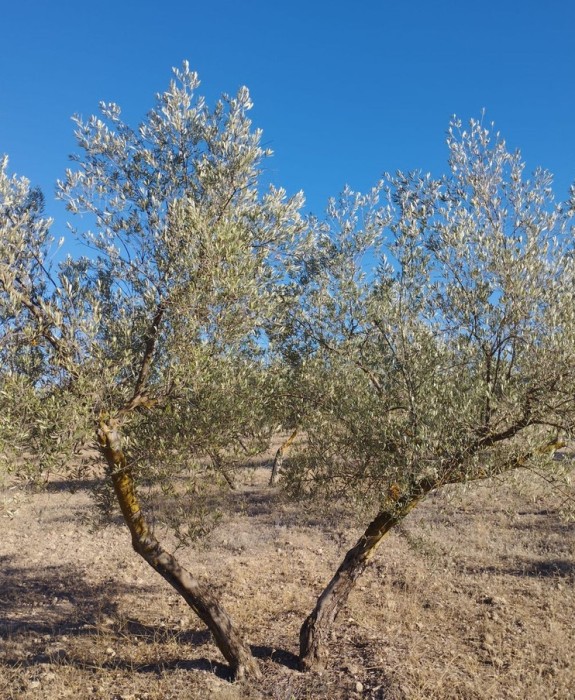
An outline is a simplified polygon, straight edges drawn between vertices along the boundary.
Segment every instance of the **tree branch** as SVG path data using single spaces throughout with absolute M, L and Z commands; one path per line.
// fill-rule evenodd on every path
M 120 412 L 127 413 L 142 404 L 143 391 L 148 380 L 151 369 L 157 341 L 158 333 L 162 320 L 168 304 L 164 299 L 158 305 L 157 309 L 147 334 L 145 348 L 140 369 L 132 397 Z

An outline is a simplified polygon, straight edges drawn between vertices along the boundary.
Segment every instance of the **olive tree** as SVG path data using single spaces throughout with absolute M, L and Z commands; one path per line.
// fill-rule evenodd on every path
M 374 518 L 338 569 L 300 630 L 300 657 L 303 670 L 323 666 L 329 629 L 383 537 L 431 492 L 447 484 L 487 478 L 520 467 L 552 468 L 553 452 L 572 435 L 575 412 L 575 286 L 571 222 L 575 199 L 561 206 L 553 201 L 550 175 L 538 170 L 527 180 L 519 153 L 509 153 L 502 139 L 474 121 L 466 132 L 456 120 L 449 129 L 450 170 L 439 180 L 416 173 L 387 176 L 366 196 L 347 191 L 330 203 L 325 220 L 300 219 L 301 195 L 288 199 L 282 190 L 261 188 L 260 172 L 266 153 L 247 116 L 251 103 L 246 88 L 210 107 L 196 93 L 199 81 L 186 63 L 137 130 L 124 124 L 117 104 L 101 104 L 101 116 L 76 120 L 79 152 L 57 191 L 80 221 L 76 233 L 88 253 L 57 265 L 40 194 L 23 178 L 9 177 L 4 159 L 0 175 L 0 460 L 36 474 L 48 467 L 81 471 L 87 445 L 95 445 L 106 472 L 108 492 L 98 491 L 98 499 L 115 498 L 131 534 L 134 550 L 178 591 L 209 628 L 237 677 L 260 674 L 248 645 L 215 595 L 158 542 L 136 487 L 144 481 L 166 485 L 181 473 L 189 477 L 195 458 L 202 457 L 231 484 L 237 460 L 263 450 L 278 424 L 298 432 L 285 466 L 283 484 L 295 494 L 372 506 Z
M 2 397 L 12 408 L 2 416 L 13 425 L 27 423 L 47 439 L 33 447 L 43 460 L 71 451 L 55 445 L 66 433 L 80 446 L 95 440 L 105 463 L 109 481 L 131 535 L 134 549 L 179 592 L 210 629 L 219 647 L 238 677 L 260 673 L 249 648 L 216 597 L 160 544 L 142 509 L 136 487 L 138 479 L 166 481 L 189 467 L 192 456 L 205 456 L 224 475 L 240 449 L 247 455 L 263 449 L 274 425 L 274 385 L 263 331 L 265 319 L 273 317 L 278 295 L 301 224 L 299 214 L 301 195 L 288 199 L 284 191 L 271 187 L 263 193 L 260 183 L 261 162 L 269 153 L 260 146 L 261 133 L 251 128 L 249 92 L 243 87 L 235 97 L 224 96 L 212 110 L 196 92 L 200 81 L 185 63 L 137 130 L 124 123 L 118 105 L 101 103 L 101 117 L 75 118 L 79 151 L 58 190 L 71 212 L 80 216 L 83 229 L 75 231 L 90 254 L 63 262 L 54 276 L 49 269 L 48 224 L 40 216 L 27 183 L 2 175 L 2 226 L 7 232 L 0 263 L 0 286 L 3 326 L 0 349 L 14 359 L 2 373 Z M 30 395 L 29 416 L 12 421 L 19 409 L 13 401 L 16 383 L 23 384 Z
M 39 457 L 42 453 L 47 461 L 58 461 L 65 455 L 75 451 L 82 441 L 83 433 L 75 429 L 86 416 L 85 401 L 65 400 L 74 383 L 74 390 L 82 389 L 89 397 L 91 390 L 86 384 L 87 373 L 79 371 L 80 367 L 88 368 L 86 349 L 90 342 L 93 317 L 85 318 L 81 304 L 77 305 L 78 280 L 72 276 L 67 277 L 51 265 L 53 242 L 49 232 L 51 221 L 43 216 L 43 196 L 39 190 L 31 188 L 28 179 L 8 175 L 8 159 L 4 156 L 0 166 L 0 454 L 10 469 L 17 465 L 20 475 L 31 478 L 37 477 Z M 34 459 L 22 459 L 23 454 Z
M 49 369 L 38 346 L 39 329 L 28 320 L 42 312 L 29 293 L 29 275 L 43 263 L 43 250 L 48 244 L 50 221 L 42 217 L 42 197 L 40 192 L 32 190 L 28 181 L 24 178 L 10 177 L 8 173 L 8 158 L 4 157 L 0 163 L 0 261 L 0 284 L 3 291 L 9 288 L 13 290 L 11 295 L 1 294 L 0 299 L 0 311 L 2 322 L 0 326 L 0 453 L 7 452 L 12 458 L 30 444 L 30 436 L 25 415 L 16 410 L 10 398 L 15 392 L 28 398 L 23 402 L 28 405 L 35 400 L 34 385 Z
M 341 564 L 300 631 L 300 657 L 303 668 L 319 668 L 326 662 L 328 632 L 345 600 L 384 536 L 431 492 L 448 484 L 487 478 L 520 467 L 551 467 L 553 453 L 573 432 L 575 413 L 575 317 L 573 245 L 570 227 L 573 204 L 557 205 L 552 198 L 550 174 L 539 169 L 527 180 L 520 153 L 509 153 L 502 138 L 474 120 L 467 131 L 455 120 L 448 131 L 449 173 L 438 179 L 417 173 L 388 175 L 366 196 L 347 191 L 331 202 L 325 220 L 315 224 L 315 246 L 297 280 L 302 292 L 300 310 L 292 315 L 292 346 L 306 347 L 306 411 L 302 428 L 307 438 L 289 462 L 288 486 L 313 496 L 343 497 L 348 504 L 358 500 L 373 505 L 375 517 Z

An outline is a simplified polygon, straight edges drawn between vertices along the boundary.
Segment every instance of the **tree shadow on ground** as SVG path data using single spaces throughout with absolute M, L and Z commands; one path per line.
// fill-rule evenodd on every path
M 42 490 L 51 493 L 64 493 L 68 492 L 73 494 L 82 491 L 91 492 L 103 480 L 100 478 L 81 478 L 77 479 L 72 478 L 68 479 L 52 480 L 43 485 Z
M 103 616 L 114 617 L 118 612 L 118 602 L 121 596 L 129 592 L 133 593 L 136 587 L 109 579 L 101 584 L 93 585 L 86 581 L 82 570 L 72 565 L 35 567 L 30 568 L 10 566 L 8 557 L 4 557 L 0 574 L 0 635 L 29 634 L 68 634 L 87 635 L 94 634 L 94 629 L 100 622 Z M 139 593 L 150 591 L 151 587 L 136 586 Z
M 575 561 L 562 559 L 554 559 L 552 560 L 528 560 L 518 561 L 516 566 L 488 566 L 474 569 L 478 572 L 501 575 L 506 575 L 518 577 L 537 578 L 573 578 L 575 581 Z
M 575 522 L 562 519 L 558 511 L 550 509 L 521 510 L 517 512 L 518 520 L 514 521 L 511 525 L 516 530 L 523 530 L 529 532 L 536 530 L 539 535 L 550 535 L 554 534 L 564 536 L 572 536 L 575 532 Z
M 94 638 L 94 647 L 107 645 L 103 638 L 122 642 L 120 647 L 126 653 L 107 659 L 103 658 L 98 664 L 101 668 L 155 674 L 177 669 L 210 672 L 224 680 L 233 681 L 233 673 L 225 663 L 202 656 L 194 658 L 173 658 L 174 644 L 182 645 L 183 654 L 194 649 L 197 653 L 202 647 L 209 652 L 213 650 L 211 634 L 207 629 L 181 629 L 177 625 L 151 624 L 123 615 L 120 610 L 120 601 L 124 595 L 142 595 L 156 590 L 151 586 L 132 585 L 109 579 L 95 586 L 85 581 L 81 570 L 73 566 L 19 567 L 11 566 L 11 557 L 1 556 L 0 561 L 0 640 L 13 642 L 1 661 L 0 666 L 21 668 L 53 663 L 87 669 L 94 668 L 94 661 L 86 655 L 86 646 L 78 644 L 82 639 Z M 297 668 L 297 656 L 280 649 L 253 646 L 252 651 L 256 657 L 293 669 Z M 136 643 L 148 646 L 166 645 L 164 657 L 150 662 L 136 662 L 129 657 Z
M 100 662 L 97 668 L 110 671 L 125 671 L 131 673 L 159 675 L 169 671 L 181 670 L 188 671 L 198 671 L 212 673 L 219 678 L 231 682 L 235 681 L 231 668 L 224 663 L 211 660 L 207 658 L 202 657 L 188 660 L 176 659 L 168 659 L 152 663 L 137 664 L 132 661 L 119 658 Z M 17 669 L 56 663 L 60 666 L 70 666 L 78 669 L 94 671 L 94 662 L 85 660 L 67 652 L 61 650 L 55 653 L 40 653 L 29 655 L 25 658 L 15 657 L 2 659 L 2 665 Z
M 330 533 L 343 523 L 348 524 L 353 521 L 350 517 L 349 504 L 335 499 L 330 501 L 315 503 L 306 500 L 304 508 L 296 499 L 291 499 L 279 490 L 265 486 L 254 486 L 248 485 L 233 491 L 225 490 L 215 493 L 201 495 L 202 504 L 207 511 L 220 511 L 226 514 L 225 517 L 231 519 L 235 516 L 247 517 L 254 519 L 266 529 L 278 527 L 297 527 L 308 528 Z M 173 507 L 173 500 L 169 497 L 157 492 L 149 498 L 159 516 Z M 196 494 L 183 494 L 177 497 L 180 507 L 192 509 L 199 498 Z
M 251 649 L 253 655 L 257 658 L 264 661 L 268 661 L 268 660 L 292 670 L 299 670 L 299 657 L 291 652 L 286 650 L 276 648 L 269 646 L 252 646 Z
M 123 595 L 135 593 L 139 595 L 153 590 L 151 586 L 146 587 L 130 585 L 108 579 L 101 584 L 93 585 L 84 580 L 82 571 L 72 566 L 49 566 L 42 568 L 24 568 L 11 566 L 8 556 L 1 559 L 0 584 L 0 637 L 5 640 L 26 640 L 35 639 L 37 651 L 22 658 L 4 659 L 4 664 L 27 665 L 51 662 L 82 664 L 68 653 L 45 651 L 40 642 L 47 637 L 52 645 L 67 638 L 102 637 L 102 619 L 107 619 L 106 632 L 127 639 L 137 639 L 140 643 L 161 644 L 171 640 L 187 645 L 200 646 L 208 644 L 211 638 L 208 630 L 181 630 L 146 624 L 137 620 L 123 618 L 119 611 L 119 601 Z M 199 670 L 213 670 L 223 677 L 229 675 L 224 664 L 204 659 L 170 661 L 154 664 L 144 664 L 140 670 L 153 672 L 160 668 L 195 668 Z M 122 659 L 114 659 L 101 665 L 118 668 L 122 666 Z M 126 668 L 134 666 L 126 662 Z

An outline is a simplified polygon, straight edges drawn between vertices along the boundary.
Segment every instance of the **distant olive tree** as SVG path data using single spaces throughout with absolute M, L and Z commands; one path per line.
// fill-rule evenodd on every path
M 31 188 L 28 179 L 8 175 L 8 160 L 5 156 L 0 164 L 0 455 L 7 466 L 32 479 L 51 461 L 58 462 L 76 450 L 86 435 L 79 426 L 87 417 L 85 397 L 91 395 L 93 378 L 88 370 L 91 365 L 86 351 L 90 345 L 97 312 L 84 315 L 83 301 L 78 302 L 79 285 L 76 276 L 66 277 L 62 270 L 53 270 L 51 263 L 54 242 L 49 233 L 51 221 L 43 216 L 43 196 L 39 191 Z M 40 466 L 41 455 L 45 455 L 46 463 Z
M 3 238 L 0 264 L 1 352 L 7 359 L 2 370 L 3 439 L 13 446 L 19 430 L 21 444 L 47 464 L 95 440 L 104 459 L 110 483 L 132 537 L 134 549 L 179 592 L 211 630 L 218 645 L 238 677 L 260 673 L 251 651 L 212 592 L 190 574 L 158 541 L 142 509 L 136 489 L 137 479 L 164 484 L 190 465 L 191 457 L 205 457 L 232 484 L 230 470 L 241 451 L 244 458 L 265 448 L 277 419 L 273 407 L 275 389 L 263 332 L 264 320 L 274 316 L 278 293 L 302 226 L 298 212 L 303 199 L 272 187 L 262 193 L 259 169 L 268 152 L 260 146 L 261 132 L 253 130 L 247 115 L 252 103 L 245 87 L 234 97 L 224 96 L 211 110 L 196 93 L 200 81 L 185 63 L 137 130 L 123 123 L 117 104 L 101 104 L 101 118 L 75 119 L 80 152 L 58 188 L 70 211 L 83 216 L 86 225 L 78 234 L 90 255 L 62 263 L 54 277 L 49 268 L 48 221 L 41 218 L 34 194 L 24 180 L 9 179 L 3 165 L 0 198 Z M 13 401 L 16 393 L 28 392 L 24 402 Z M 72 439 L 58 446 L 65 434 Z
M 348 191 L 330 204 L 327 219 L 316 224 L 315 245 L 298 279 L 302 304 L 292 316 L 292 337 L 285 347 L 306 347 L 307 404 L 299 453 L 291 457 L 286 481 L 294 491 L 372 504 L 377 514 L 355 546 L 347 554 L 300 631 L 300 657 L 303 668 L 317 668 L 325 663 L 328 633 L 343 603 L 383 537 L 431 492 L 447 484 L 487 478 L 520 467 L 550 467 L 554 451 L 573 434 L 575 415 L 575 285 L 570 203 L 559 207 L 552 198 L 550 174 L 539 169 L 527 180 L 519 153 L 509 153 L 502 139 L 474 120 L 466 131 L 454 120 L 448 132 L 450 173 L 439 179 L 417 173 L 389 175 L 367 196 Z

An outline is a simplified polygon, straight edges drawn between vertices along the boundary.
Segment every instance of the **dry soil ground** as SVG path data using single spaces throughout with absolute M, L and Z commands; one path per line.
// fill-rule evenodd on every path
M 56 698 L 156 700 L 270 698 L 278 700 L 365 698 L 567 699 L 575 697 L 575 524 L 561 518 L 561 496 L 513 482 L 434 495 L 407 519 L 403 528 L 390 535 L 338 621 L 333 635 L 329 668 L 322 674 L 301 675 L 294 666 L 299 626 L 345 552 L 360 533 L 359 525 L 342 509 L 327 513 L 287 503 L 265 485 L 269 473 L 262 468 L 246 473 L 243 486 L 229 497 L 230 513 L 204 541 L 177 551 L 184 565 L 213 584 L 260 659 L 265 679 L 255 687 L 231 682 L 217 647 L 181 599 L 132 551 L 125 527 L 120 522 L 94 532 L 84 522 L 91 509 L 87 483 L 73 494 L 66 483 L 53 481 L 44 492 L 36 493 L 14 486 L 0 492 L 0 699 L 52 700 Z

